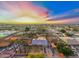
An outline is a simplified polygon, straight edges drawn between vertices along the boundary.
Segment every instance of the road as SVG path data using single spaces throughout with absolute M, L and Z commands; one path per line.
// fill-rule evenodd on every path
M 7 47 L 4 49 L 0 51 L 0 58 L 4 58 L 14 56 L 15 54 L 15 49 L 19 48 L 18 47 L 18 45 L 12 44 L 11 46 Z
M 45 48 L 46 56 L 48 58 L 52 58 L 53 53 L 52 53 L 51 49 L 47 48 Z
M 2 57 L 3 58 L 7 57 L 11 57 L 15 55 L 15 48 L 17 50 L 19 46 L 17 44 L 13 43 L 12 45 L 4 48 L 0 50 L 0 59 Z M 1 40 L 6 40 L 7 37 L 8 39 L 14 36 L 18 33 L 20 32 L 16 32 L 14 33 L 13 33 L 5 37 L 0 39 Z

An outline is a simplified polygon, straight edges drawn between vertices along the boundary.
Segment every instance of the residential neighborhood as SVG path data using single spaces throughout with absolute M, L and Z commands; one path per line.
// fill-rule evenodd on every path
M 79 56 L 79 39 L 78 41 L 79 35 L 79 26 L 78 24 L 74 25 L 76 24 L 72 25 L 63 25 L 59 26 L 61 25 L 44 24 L 38 25 L 39 24 L 35 24 L 21 25 L 23 24 L 19 25 L 15 25 L 11 24 L 13 25 L 6 24 L 5 26 L 4 24 L 5 28 L 1 26 L 3 26 L 4 25 L 0 25 L 0 26 L 1 28 L 3 28 L 4 28 L 4 30 L 2 29 L 0 31 L 1 32 L 0 35 L 0 57 L 5 58 L 12 58 L 10 57 L 15 58 L 15 57 L 17 58 L 21 57 L 28 58 L 65 58 L 74 57 L 78 58 Z M 12 27 L 13 26 L 15 27 Z M 6 28 L 7 27 L 7 30 Z

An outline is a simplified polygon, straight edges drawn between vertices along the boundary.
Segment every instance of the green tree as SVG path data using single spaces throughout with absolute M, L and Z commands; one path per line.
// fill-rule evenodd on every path
M 25 28 L 25 32 L 29 31 L 30 29 L 31 28 L 27 27 Z
M 73 55 L 74 53 L 70 47 L 67 45 L 69 44 L 67 44 L 63 41 L 62 40 L 57 43 L 57 48 L 60 53 L 62 53 L 67 57 Z
M 59 30 L 63 33 L 66 33 L 66 30 L 63 29 Z

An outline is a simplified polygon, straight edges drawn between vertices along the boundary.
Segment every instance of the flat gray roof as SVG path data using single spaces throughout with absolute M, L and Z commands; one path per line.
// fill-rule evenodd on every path
M 46 40 L 32 40 L 32 44 L 35 45 L 48 45 L 48 41 Z

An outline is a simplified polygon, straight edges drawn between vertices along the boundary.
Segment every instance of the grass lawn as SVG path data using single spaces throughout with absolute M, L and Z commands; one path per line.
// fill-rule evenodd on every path
M 2 38 L 8 35 L 0 34 L 0 38 Z

